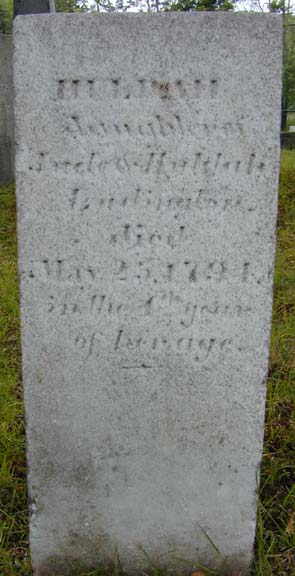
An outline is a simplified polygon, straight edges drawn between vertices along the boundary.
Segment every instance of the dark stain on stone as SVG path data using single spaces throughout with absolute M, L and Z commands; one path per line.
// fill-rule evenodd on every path
M 62 546 L 57 554 L 49 557 L 41 563 L 35 564 L 33 567 L 37 576 L 76 576 L 82 572 L 96 570 L 103 566 L 105 573 L 113 574 L 114 568 L 114 560 L 116 557 L 116 550 L 110 555 L 109 536 L 103 532 L 92 539 L 86 536 L 70 530 L 67 542 Z M 105 553 L 105 549 L 108 543 L 108 554 Z
M 171 99 L 171 96 L 169 82 L 161 82 L 154 80 L 152 83 L 153 87 L 159 95 L 162 100 L 167 100 Z

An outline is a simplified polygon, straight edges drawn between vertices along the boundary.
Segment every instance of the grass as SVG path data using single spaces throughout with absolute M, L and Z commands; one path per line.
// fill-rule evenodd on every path
M 273 321 L 263 462 L 261 473 L 255 558 L 252 572 L 253 576 L 295 576 L 295 334 L 295 151 L 282 150 L 280 193 Z M 0 515 L 0 576 L 31 576 L 28 545 L 28 510 L 25 469 L 25 446 L 20 357 L 20 340 L 16 250 L 16 225 L 14 191 L 13 186 L 0 188 L 0 376 Z M 103 568 L 96 572 L 92 572 L 88 576 L 104 576 Z M 155 567 L 152 571 L 154 576 L 164 576 Z M 115 573 L 120 573 L 118 566 Z
M 0 572 L 1 576 L 20 574 L 29 574 L 28 547 L 28 509 L 26 489 L 25 448 L 23 409 L 20 358 L 20 335 L 17 272 L 16 222 L 14 190 L 11 186 L 0 189 L 0 344 L 0 461 L 1 465 L 0 474 Z
M 278 224 L 277 251 L 275 273 L 275 284 L 271 347 L 263 461 L 261 475 L 260 493 L 254 574 L 258 576 L 295 576 L 295 151 L 282 150 Z

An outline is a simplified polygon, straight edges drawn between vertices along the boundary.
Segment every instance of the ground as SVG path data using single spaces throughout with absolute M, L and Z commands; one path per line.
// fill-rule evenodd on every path
M 255 553 L 252 576 L 295 576 L 295 333 L 295 151 L 282 151 L 281 170 L 274 303 L 264 449 L 259 496 L 258 517 Z M 20 355 L 20 337 L 17 269 L 16 222 L 14 186 L 0 187 L 0 466 L 0 576 L 31 576 L 28 545 L 28 509 L 26 485 L 25 440 Z M 162 576 L 159 570 L 153 569 L 153 576 Z M 104 576 L 102 568 L 92 575 Z M 118 563 L 115 573 L 119 576 L 120 570 Z

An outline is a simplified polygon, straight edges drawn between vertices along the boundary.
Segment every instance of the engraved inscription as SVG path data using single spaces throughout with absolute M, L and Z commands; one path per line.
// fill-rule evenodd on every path
M 266 164 L 252 152 L 248 158 L 236 159 L 228 158 L 224 153 L 210 154 L 193 149 L 185 155 L 166 150 L 158 151 L 147 151 L 143 154 L 136 151 L 119 155 L 115 153 L 107 156 L 100 152 L 92 151 L 77 162 L 70 159 L 54 159 L 44 152 L 40 152 L 34 163 L 29 165 L 29 170 L 37 172 L 50 171 L 71 175 L 87 174 L 91 175 L 102 174 L 110 171 L 115 175 L 121 175 L 138 177 L 146 175 L 153 176 L 160 176 L 169 181 L 176 173 L 179 177 L 188 175 L 191 176 L 205 177 L 212 173 L 216 178 L 226 176 L 230 181 L 234 175 L 240 174 L 246 178 L 254 175 L 255 181 L 259 182 L 266 170 Z
M 217 211 L 224 212 L 247 210 L 249 212 L 255 212 L 258 208 L 249 197 L 233 189 L 227 185 L 220 185 L 216 191 L 215 189 L 209 190 L 204 188 L 188 189 L 184 186 L 176 193 L 169 188 L 165 190 L 158 186 L 154 189 L 143 186 L 130 187 L 127 193 L 109 196 L 106 193 L 96 189 L 90 194 L 89 190 L 74 188 L 70 194 L 69 199 L 69 204 L 72 209 L 82 214 L 84 210 L 88 210 L 89 207 L 99 214 L 105 214 L 116 209 L 127 214 L 130 209 L 148 209 L 157 212 L 164 212 L 171 211 L 180 214 L 195 209 L 199 211 L 207 211 L 213 214 Z
M 173 137 L 182 138 L 193 138 L 201 141 L 205 138 L 212 137 L 218 138 L 223 140 L 229 137 L 234 138 L 240 138 L 244 134 L 243 119 L 224 121 L 214 121 L 210 120 L 203 122 L 197 118 L 188 119 L 179 113 L 169 112 L 165 114 L 155 114 L 148 117 L 143 117 L 140 122 L 136 122 L 133 118 L 119 119 L 115 122 L 111 121 L 94 121 L 90 123 L 83 116 L 76 114 L 72 114 L 64 119 L 64 131 L 75 138 L 87 137 L 89 138 L 94 137 L 103 142 L 111 142 L 115 139 L 124 141 L 131 142 L 135 139 L 141 142 L 151 141 L 154 144 Z
M 219 79 L 215 77 L 203 78 L 186 78 L 173 80 L 152 78 L 153 79 L 141 78 L 133 78 L 129 80 L 121 77 L 105 78 L 61 78 L 57 80 L 57 98 L 61 100 L 66 99 L 70 99 L 85 98 L 90 100 L 102 95 L 109 94 L 115 99 L 120 98 L 127 101 L 131 98 L 141 98 L 156 97 L 161 101 L 190 98 L 214 98 L 217 96 L 220 83 Z
M 31 173 L 49 173 L 72 184 L 62 195 L 62 202 L 77 229 L 72 246 L 78 245 L 83 241 L 82 232 L 97 227 L 98 251 L 97 258 L 79 259 L 60 256 L 34 260 L 21 276 L 34 286 L 39 285 L 46 295 L 41 304 L 48 321 L 87 324 L 88 328 L 76 334 L 73 344 L 85 361 L 99 356 L 103 347 L 104 330 L 112 326 L 113 340 L 111 348 L 118 358 L 125 357 L 123 368 L 150 367 L 150 353 L 153 358 L 172 353 L 188 355 L 198 365 L 241 351 L 240 345 L 231 334 L 231 328 L 241 321 L 250 321 L 254 305 L 241 299 L 242 291 L 235 301 L 220 296 L 224 292 L 232 293 L 233 287 L 264 286 L 273 270 L 262 264 L 258 273 L 250 258 L 232 259 L 226 252 L 215 257 L 206 255 L 204 238 L 192 251 L 192 235 L 199 233 L 198 214 L 203 226 L 211 226 L 214 216 L 226 233 L 230 219 L 245 213 L 258 236 L 256 220 L 257 204 L 245 189 L 265 183 L 268 158 L 246 145 L 247 126 L 244 115 L 233 110 L 230 116 L 216 113 L 215 108 L 222 81 L 215 73 L 207 77 L 147 78 L 143 77 L 127 78 L 115 74 L 107 78 L 78 76 L 57 79 L 56 98 L 64 113 L 57 130 L 61 130 L 70 149 L 56 156 L 44 146 L 28 166 Z M 136 328 L 138 322 L 147 322 L 146 334 L 138 327 L 139 335 L 130 332 L 127 321 L 132 318 Z M 109 101 L 114 113 L 105 115 L 96 106 L 97 101 Z M 230 138 L 238 143 L 234 153 L 226 146 Z M 139 363 L 129 365 L 128 354 L 139 356 Z M 175 325 L 176 335 L 166 327 L 167 318 Z M 84 106 L 94 107 L 92 118 L 82 110 Z M 156 319 L 160 321 L 159 333 L 152 334 L 152 326 L 156 326 Z M 81 148 L 78 157 L 70 151 L 73 145 Z M 207 116 L 204 112 L 204 103 L 212 108 Z M 108 263 L 104 262 L 104 250 L 108 255 Z M 186 102 L 190 103 L 190 114 L 186 108 Z M 222 329 L 226 320 L 227 332 Z M 140 102 L 140 111 L 134 112 Z
M 104 278 L 108 277 L 114 282 L 130 282 L 137 280 L 136 285 L 148 281 L 153 283 L 162 282 L 190 283 L 231 282 L 236 281 L 240 283 L 254 282 L 260 284 L 267 282 L 273 268 L 262 264 L 258 273 L 248 261 L 238 263 L 234 261 L 218 260 L 213 261 L 196 260 L 185 260 L 168 263 L 163 262 L 159 267 L 157 260 L 144 259 L 138 260 L 137 258 L 127 262 L 121 259 L 113 258 L 107 269 L 99 265 L 78 264 L 60 259 L 53 261 L 47 259 L 32 262 L 28 269 L 20 271 L 23 278 L 35 282 L 71 285 L 87 284 L 92 285 Z
M 189 355 L 195 364 L 202 364 L 213 359 L 214 362 L 218 362 L 227 355 L 233 352 L 237 353 L 242 351 L 241 345 L 234 343 L 232 338 L 219 338 L 215 336 L 205 338 L 185 337 L 186 336 L 175 337 L 169 333 L 153 337 L 154 336 L 147 337 L 145 334 L 135 337 L 130 336 L 127 331 L 120 329 L 115 336 L 112 343 L 112 350 L 114 354 L 125 354 L 128 356 L 136 354 L 140 358 L 144 357 L 147 353 L 151 361 L 158 355 L 166 354 L 179 354 L 184 353 Z M 94 332 L 89 335 L 77 335 L 74 340 L 74 347 L 83 354 L 83 359 L 87 360 L 91 357 L 99 357 L 103 348 L 99 334 Z M 132 363 L 129 367 L 133 369 Z

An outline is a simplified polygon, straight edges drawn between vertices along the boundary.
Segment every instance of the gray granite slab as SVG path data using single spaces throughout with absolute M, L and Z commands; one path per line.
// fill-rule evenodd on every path
M 23 357 L 31 513 L 31 551 L 36 574 L 76 574 L 76 566 L 93 567 L 103 558 L 113 560 L 118 552 L 123 567 L 131 574 L 149 569 L 149 561 L 175 569 L 179 561 L 188 571 L 199 562 L 217 568 L 226 560 L 228 568 L 247 574 L 252 557 L 257 505 L 257 476 L 261 459 L 271 317 L 278 183 L 282 40 L 281 18 L 275 15 L 197 13 L 148 15 L 48 15 L 17 18 L 14 27 L 17 154 L 16 162 Z

